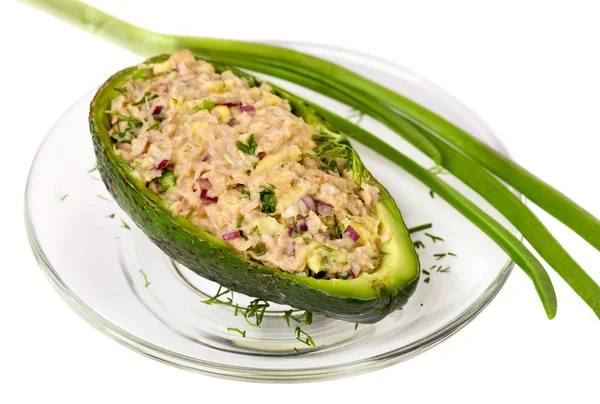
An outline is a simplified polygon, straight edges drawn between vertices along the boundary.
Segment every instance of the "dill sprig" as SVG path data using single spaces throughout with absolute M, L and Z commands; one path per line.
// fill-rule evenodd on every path
M 312 312 L 308 311 L 304 311 L 302 315 L 298 317 L 294 317 L 293 314 L 293 309 L 291 309 L 284 312 L 283 318 L 289 328 L 290 324 L 290 319 L 293 320 L 298 323 L 301 324 L 311 325 L 312 323 L 312 316 L 313 316 Z
M 300 328 L 298 325 L 295 329 L 296 339 L 304 344 L 309 346 L 316 347 L 316 345 L 313 340 L 311 336 Z
M 238 328 L 229 327 L 228 326 L 227 331 L 231 332 L 235 332 L 240 334 L 243 338 L 246 338 L 246 332 L 245 330 L 241 330 Z
M 425 247 L 425 246 L 422 241 L 418 240 L 417 241 L 413 241 L 415 242 L 413 243 L 416 249 L 426 248 Z
M 141 274 L 143 278 L 145 283 L 144 286 L 146 289 L 151 283 L 149 281 L 147 276 L 143 270 L 144 269 L 139 269 L 139 273 Z
M 209 305 L 215 304 L 228 306 L 232 306 L 233 304 L 233 291 L 223 287 L 224 286 L 219 286 L 219 287 L 215 295 L 209 299 L 202 301 L 202 303 Z M 227 297 L 225 301 L 219 300 L 222 296 L 226 295 L 231 293 L 231 297 Z
M 431 240 L 435 243 L 437 242 L 435 241 L 446 241 L 443 238 L 436 236 L 426 232 L 427 233 L 423 233 L 428 237 L 432 239 Z
M 414 233 L 432 228 L 432 224 L 430 223 L 426 223 L 428 224 L 425 224 L 413 227 L 408 229 L 409 234 L 413 234 Z
M 313 135 L 312 139 L 319 143 L 312 153 L 305 153 L 301 155 L 313 159 L 319 158 L 323 161 L 324 159 L 326 163 L 334 161 L 337 158 L 345 158 L 344 170 L 351 171 L 354 180 L 359 187 L 361 185 L 365 176 L 365 169 L 357 153 L 350 145 L 346 137 L 340 134 L 335 133 L 322 126 L 318 134 Z M 326 168 L 331 168 L 328 164 Z
M 438 254 L 433 254 L 437 261 L 441 260 L 443 258 L 448 254 L 444 253 L 436 253 Z
M 61 202 L 65 200 L 68 196 L 68 192 L 67 194 L 63 195 L 60 199 Z
M 130 226 L 124 221 L 125 220 L 121 218 L 122 227 L 128 230 L 131 230 Z
M 252 326 L 260 327 L 264 317 L 266 310 L 271 305 L 266 301 L 258 298 L 252 301 L 251 301 L 246 310 L 239 309 L 247 323 Z M 256 320 L 254 322 L 250 321 L 251 317 Z

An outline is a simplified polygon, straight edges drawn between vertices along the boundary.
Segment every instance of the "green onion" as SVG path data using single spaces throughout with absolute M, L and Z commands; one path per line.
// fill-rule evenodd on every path
M 571 200 L 512 161 L 441 117 L 391 90 L 333 63 L 295 51 L 268 45 L 226 40 L 163 35 L 134 26 L 75 0 L 52 1 L 28 0 L 62 18 L 91 31 L 135 52 L 147 55 L 172 52 L 187 47 L 199 57 L 252 70 L 288 80 L 328 95 L 381 121 L 433 159 L 436 165 L 442 166 L 485 198 L 516 227 L 548 263 L 557 271 L 594 311 L 600 318 L 600 288 L 569 255 L 527 206 L 522 203 L 509 189 L 496 179 L 494 175 L 521 192 L 539 206 L 567 225 L 600 251 L 600 221 Z M 512 234 L 461 194 L 436 176 L 442 172 L 438 169 L 428 171 L 361 128 L 319 107 L 313 106 L 334 126 L 399 165 L 430 188 L 430 196 L 439 195 L 485 232 L 526 271 L 534 283 L 549 317 L 553 317 L 556 309 L 554 290 L 544 269 L 530 252 Z
M 421 231 L 429 229 L 433 226 L 432 225 L 431 223 L 427 223 L 422 225 L 413 227 L 408 229 L 409 234 L 412 234 Z

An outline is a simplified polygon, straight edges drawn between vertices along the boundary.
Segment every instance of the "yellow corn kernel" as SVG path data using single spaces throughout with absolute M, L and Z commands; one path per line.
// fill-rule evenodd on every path
M 228 107 L 223 105 L 213 107 L 212 111 L 218 115 L 220 120 L 223 122 L 229 122 L 229 121 L 232 117 L 231 113 Z

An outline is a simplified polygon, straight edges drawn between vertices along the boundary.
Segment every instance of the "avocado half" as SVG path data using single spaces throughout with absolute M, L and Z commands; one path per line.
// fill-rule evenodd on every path
M 112 140 L 108 133 L 110 125 L 106 111 L 110 109 L 111 100 L 118 94 L 115 90 L 128 81 L 136 70 L 135 66 L 119 71 L 103 84 L 96 94 L 90 106 L 89 122 L 99 171 L 107 188 L 119 205 L 157 246 L 171 258 L 203 277 L 216 282 L 228 289 L 265 300 L 355 323 L 375 323 L 404 305 L 415 290 L 420 275 L 420 266 L 416 252 L 400 212 L 390 194 L 365 170 L 369 183 L 379 188 L 380 194 L 377 209 L 382 225 L 390 230 L 392 239 L 381 248 L 387 254 L 382 257 L 380 268 L 374 273 L 361 273 L 356 279 L 316 279 L 312 277 L 301 277 L 269 267 L 240 255 L 225 242 L 196 226 L 182 216 L 174 215 L 158 196 L 149 191 L 143 182 L 133 177 L 132 170 L 125 160 L 115 153 Z M 291 94 L 270 84 L 275 94 L 289 101 L 293 113 L 312 125 L 325 126 L 336 133 L 340 133 L 305 103 Z M 252 86 L 262 83 L 257 79 L 234 68 L 213 64 L 217 72 L 229 70 L 241 77 L 245 77 Z M 167 59 L 168 54 L 147 59 L 146 63 L 159 63 Z

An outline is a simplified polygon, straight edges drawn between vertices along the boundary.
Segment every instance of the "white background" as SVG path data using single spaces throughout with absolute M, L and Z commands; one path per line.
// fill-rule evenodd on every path
M 516 269 L 501 293 L 477 319 L 451 339 L 412 360 L 381 371 L 337 381 L 305 385 L 261 385 L 220 380 L 175 369 L 135 354 L 97 332 L 67 307 L 45 279 L 31 255 L 23 225 L 22 198 L 28 167 L 40 142 L 55 121 L 82 94 L 124 66 L 136 64 L 140 58 L 23 5 L 3 0 L 0 6 L 0 36 L 4 54 L 0 58 L 0 110 L 2 146 L 1 253 L 0 310 L 1 319 L 0 403 L 50 402 L 75 403 L 117 402 L 144 403 L 166 402 L 307 403 L 328 397 L 336 402 L 440 402 L 481 403 L 510 402 L 599 402 L 600 321 L 556 276 L 559 310 L 556 320 L 547 321 L 527 278 Z M 598 175 L 600 96 L 600 6 L 597 1 L 373 1 L 363 2 L 305 1 L 119 1 L 103 1 L 105 9 L 150 28 L 168 32 L 243 39 L 283 39 L 326 43 L 378 55 L 421 73 L 461 99 L 489 124 L 520 163 L 566 193 L 599 217 L 600 199 Z M 580 263 L 599 279 L 599 253 L 544 213 L 542 219 Z

